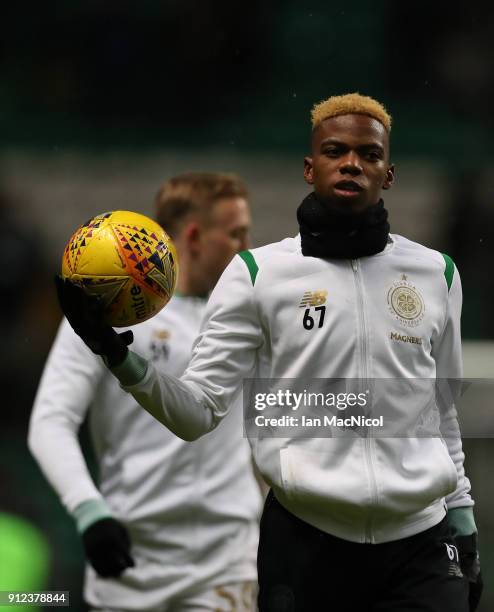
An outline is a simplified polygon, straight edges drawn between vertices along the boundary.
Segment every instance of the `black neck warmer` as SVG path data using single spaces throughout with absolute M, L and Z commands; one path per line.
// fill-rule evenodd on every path
M 300 228 L 302 252 L 304 256 L 310 256 L 322 258 L 353 259 L 378 253 L 384 249 L 387 243 L 390 227 L 387 220 L 388 214 L 382 200 L 366 209 L 360 213 L 354 214 L 344 211 L 333 210 L 319 201 L 313 191 L 302 202 L 297 211 L 297 218 Z

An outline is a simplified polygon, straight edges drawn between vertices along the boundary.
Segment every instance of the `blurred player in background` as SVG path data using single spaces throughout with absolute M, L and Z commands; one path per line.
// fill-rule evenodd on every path
M 100 359 L 91 352 L 64 319 L 49 356 L 36 398 L 30 422 L 29 447 L 77 525 L 89 563 L 85 578 L 85 599 L 96 610 L 151 610 L 167 612 L 220 610 L 251 611 L 255 598 L 255 564 L 261 496 L 252 473 L 249 446 L 242 437 L 241 410 L 233 410 L 213 435 L 191 443 L 179 439 L 144 411 L 128 393 L 124 392 Z M 207 296 L 234 255 L 248 246 L 250 219 L 246 188 L 237 176 L 209 173 L 192 173 L 172 178 L 161 187 L 156 199 L 156 219 L 173 239 L 177 249 L 180 269 L 176 294 L 165 308 L 151 319 L 133 328 L 138 352 L 162 370 L 180 377 L 190 359 L 192 344 L 199 331 Z M 78 443 L 78 430 L 87 416 L 99 470 L 99 488 L 94 485 Z

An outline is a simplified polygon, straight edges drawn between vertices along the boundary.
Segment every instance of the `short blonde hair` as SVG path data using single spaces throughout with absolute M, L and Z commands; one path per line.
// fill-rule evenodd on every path
M 207 222 L 214 206 L 218 201 L 224 198 L 234 198 L 239 197 L 248 199 L 248 191 L 243 181 L 236 174 L 199 172 L 192 172 L 172 177 L 161 186 L 155 198 L 155 212 L 157 221 L 171 237 L 175 238 L 187 220 L 192 216 L 202 219 L 203 222 Z
M 374 118 L 382 124 L 388 133 L 391 131 L 391 125 L 392 121 L 391 117 L 382 104 L 370 97 L 361 95 L 357 92 L 338 96 L 333 96 L 315 105 L 311 112 L 312 126 L 313 130 L 325 120 L 334 117 L 346 114 L 362 114 Z

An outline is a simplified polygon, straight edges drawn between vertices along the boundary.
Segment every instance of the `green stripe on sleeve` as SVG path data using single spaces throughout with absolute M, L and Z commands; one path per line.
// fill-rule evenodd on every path
M 254 285 L 258 271 L 258 267 L 254 257 L 250 251 L 246 250 L 239 253 L 239 255 L 244 261 L 249 271 L 251 277 L 252 285 Z
M 455 265 L 452 259 L 448 255 L 443 253 L 443 257 L 445 261 L 445 266 L 444 275 L 447 283 L 448 291 L 450 290 L 453 278 Z
M 126 386 L 129 387 L 137 384 L 143 380 L 147 372 L 148 364 L 147 360 L 146 360 L 136 353 L 129 350 L 125 360 L 120 364 L 109 369 L 113 375 L 117 377 L 122 386 Z
M 477 533 L 477 528 L 476 526 L 472 507 L 458 507 L 447 510 L 447 519 L 452 532 L 453 537 L 460 536 L 468 536 L 474 533 Z

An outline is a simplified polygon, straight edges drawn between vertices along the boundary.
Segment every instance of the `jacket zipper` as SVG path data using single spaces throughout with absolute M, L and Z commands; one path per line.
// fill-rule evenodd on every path
M 357 297 L 358 323 L 359 334 L 358 335 L 358 347 L 359 361 L 358 374 L 361 381 L 366 381 L 369 375 L 367 327 L 364 307 L 363 286 L 361 274 L 360 264 L 358 260 L 351 260 L 351 264 L 353 272 Z M 364 454 L 370 481 L 371 499 L 372 505 L 374 508 L 378 501 L 377 486 L 373 457 L 374 444 L 372 438 L 368 433 L 364 439 Z M 374 539 L 372 532 L 372 514 L 369 512 L 365 528 L 365 543 L 372 543 Z

